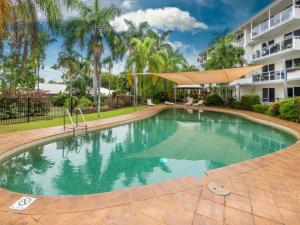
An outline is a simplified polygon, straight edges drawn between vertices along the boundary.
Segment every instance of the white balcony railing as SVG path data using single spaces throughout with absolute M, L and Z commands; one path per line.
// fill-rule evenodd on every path
M 252 29 L 252 37 L 255 37 L 275 27 L 293 17 L 293 6 L 291 6 L 289 7 L 277 14 L 273 16 L 269 19 L 258 25 Z
M 277 53 L 283 52 L 289 49 L 291 49 L 295 47 L 296 40 L 299 40 L 300 38 L 300 37 L 296 36 L 295 36 L 281 42 L 275 43 L 271 45 L 265 47 L 259 50 L 254 51 L 252 55 L 252 60 L 256 60 L 270 56 Z
M 284 74 L 285 74 L 283 70 L 278 71 L 264 72 L 260 74 L 253 74 L 252 76 L 252 80 L 254 83 L 263 82 L 271 81 L 282 80 L 284 79 Z

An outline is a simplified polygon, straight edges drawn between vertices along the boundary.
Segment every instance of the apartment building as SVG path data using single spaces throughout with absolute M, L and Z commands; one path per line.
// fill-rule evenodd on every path
M 238 99 L 245 94 L 258 94 L 263 102 L 273 102 L 284 98 L 300 96 L 300 0 L 277 0 L 269 5 L 231 33 L 237 37 L 233 45 L 243 47 L 245 51 L 245 61 L 247 65 L 264 65 L 262 69 L 253 74 L 250 74 L 245 77 L 234 82 L 229 85 L 231 91 L 232 97 Z M 199 54 L 199 62 L 200 68 L 207 59 L 209 48 Z

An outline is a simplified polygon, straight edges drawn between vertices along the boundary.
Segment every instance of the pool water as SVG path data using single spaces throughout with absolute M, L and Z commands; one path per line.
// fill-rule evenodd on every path
M 202 177 L 206 171 L 268 154 L 293 144 L 297 140 L 293 136 L 279 130 L 230 115 L 213 112 L 203 112 L 196 110 L 170 109 L 164 111 L 153 117 L 113 128 L 61 139 L 31 148 L 0 163 L 0 186 L 9 190 L 22 193 L 40 195 L 78 195 L 104 192 L 159 182 L 166 180 L 186 176 Z

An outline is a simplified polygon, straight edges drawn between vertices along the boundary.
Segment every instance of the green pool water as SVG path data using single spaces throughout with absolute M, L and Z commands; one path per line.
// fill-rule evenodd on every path
M 230 115 L 213 112 L 203 112 L 195 110 L 171 109 L 162 112 L 153 117 L 106 130 L 98 131 L 58 140 L 31 148 L 2 162 L 0 166 L 0 186 L 9 190 L 22 193 L 40 195 L 78 195 L 104 192 L 159 182 L 166 180 L 186 176 L 202 177 L 206 171 L 268 154 L 293 144 L 297 140 L 292 136 L 279 130 Z

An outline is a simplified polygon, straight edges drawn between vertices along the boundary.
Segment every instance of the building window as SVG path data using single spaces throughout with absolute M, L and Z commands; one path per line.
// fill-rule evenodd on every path
M 295 36 L 299 37 L 300 35 L 300 29 L 299 29 L 295 31 L 294 32 L 294 36 Z
M 299 97 L 300 95 L 300 87 L 290 87 L 292 88 L 288 88 L 288 97 L 290 98 Z
M 300 68 L 300 58 L 296 58 L 298 59 L 294 59 L 294 68 Z
M 263 91 L 262 95 L 263 93 L 262 98 L 263 102 L 274 102 L 275 100 L 275 88 L 263 88 L 262 93 Z

